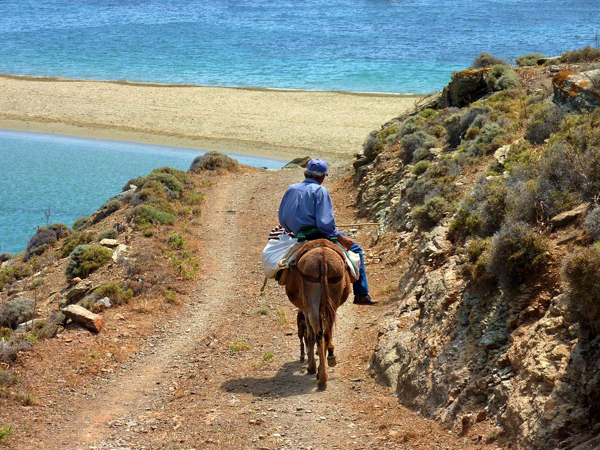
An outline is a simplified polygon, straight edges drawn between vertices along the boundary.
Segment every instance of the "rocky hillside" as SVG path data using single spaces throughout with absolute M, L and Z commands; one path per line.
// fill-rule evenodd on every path
M 387 233 L 395 236 L 396 252 L 405 267 L 398 285 L 397 311 L 381 326 L 379 341 L 370 365 L 380 380 L 392 387 L 403 404 L 448 424 L 463 434 L 476 422 L 489 418 L 499 426 L 489 437 L 519 448 L 567 448 L 588 449 L 600 447 L 600 286 L 600 207 L 600 50 L 587 47 L 552 59 L 530 54 L 518 59 L 516 68 L 486 53 L 477 58 L 470 69 L 454 74 L 444 91 L 427 99 L 416 111 L 388 122 L 370 135 L 356 164 L 357 205 L 364 216 L 380 222 Z

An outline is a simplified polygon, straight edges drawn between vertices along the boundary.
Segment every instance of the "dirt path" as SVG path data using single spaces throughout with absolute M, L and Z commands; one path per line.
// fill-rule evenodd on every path
M 346 304 L 339 309 L 336 341 L 339 365 L 331 370 L 327 391 L 317 391 L 315 376 L 305 374 L 305 363 L 299 363 L 299 346 L 295 331 L 295 310 L 275 282 L 268 285 L 265 296 L 260 293 L 263 277 L 260 253 L 265 243 L 265 234 L 276 221 L 276 209 L 285 186 L 301 179 L 301 171 L 262 171 L 227 177 L 212 190 L 203 214 L 202 278 L 190 294 L 178 319 L 159 325 L 134 358 L 114 373 L 97 378 L 82 391 L 66 393 L 64 399 L 52 408 L 58 412 L 52 421 L 40 425 L 39 432 L 25 448 L 72 449 L 371 449 L 377 448 L 448 449 L 482 448 L 470 439 L 457 437 L 435 424 L 399 406 L 395 397 L 373 381 L 366 370 L 377 333 L 377 321 L 387 310 L 385 301 L 379 307 L 371 308 Z M 383 270 L 370 269 L 373 292 L 380 295 L 385 290 Z M 351 220 L 346 208 L 340 206 L 338 220 Z M 335 202 L 347 206 L 348 199 L 339 193 Z

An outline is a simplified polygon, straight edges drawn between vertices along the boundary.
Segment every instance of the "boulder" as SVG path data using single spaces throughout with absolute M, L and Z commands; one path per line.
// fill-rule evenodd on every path
M 589 111 L 600 106 L 600 69 L 586 72 L 559 72 L 553 77 L 552 81 L 554 92 L 553 102 L 569 111 L 573 111 L 580 112 L 585 110 Z
M 473 102 L 478 100 L 490 92 L 489 88 L 485 80 L 487 74 L 492 70 L 488 68 L 482 68 L 480 69 L 471 69 L 453 73 L 450 83 L 443 89 L 441 97 L 438 104 L 438 108 L 453 107 L 464 107 Z
M 296 158 L 291 161 L 282 168 L 294 168 L 299 167 L 306 168 L 311 158 L 310 156 L 305 156 L 307 157 L 302 157 Z
M 115 249 L 113 253 L 112 258 L 115 263 L 118 263 L 123 257 L 122 253 L 127 252 L 127 246 L 123 244 L 118 244 Z
M 112 248 L 116 248 L 119 244 L 118 240 L 105 238 L 100 241 L 100 245 Z
M 551 219 L 551 222 L 554 227 L 562 227 L 579 218 L 586 213 L 589 207 L 589 203 L 584 203 L 573 209 L 559 214 Z
M 32 330 L 37 323 L 41 323 L 45 322 L 45 319 L 37 318 L 39 319 L 33 319 L 18 325 L 16 331 L 21 331 Z
M 73 320 L 73 321 L 81 324 L 87 328 L 95 332 L 99 332 L 104 324 L 104 320 L 99 314 L 95 314 L 79 305 L 70 305 L 65 308 L 61 310 L 65 315 Z
M 82 283 L 78 284 L 66 292 L 64 301 L 66 306 L 70 304 L 75 303 L 80 300 L 92 289 L 92 284 L 85 282 L 87 283 Z

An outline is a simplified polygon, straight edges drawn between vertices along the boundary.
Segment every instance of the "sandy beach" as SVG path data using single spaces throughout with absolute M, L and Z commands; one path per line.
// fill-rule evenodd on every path
M 348 161 L 360 150 L 368 133 L 412 107 L 419 96 L 310 91 L 292 91 L 149 84 L 22 77 L 0 75 L 0 129 L 41 132 L 83 137 L 109 139 L 255 155 L 288 160 L 298 156 L 325 157 L 334 162 Z

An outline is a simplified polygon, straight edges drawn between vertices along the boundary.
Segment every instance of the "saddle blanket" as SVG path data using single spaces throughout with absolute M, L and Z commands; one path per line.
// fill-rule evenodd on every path
M 285 234 L 281 234 L 273 238 L 270 237 L 268 242 L 263 251 L 262 257 L 264 266 L 265 276 L 270 279 L 274 279 L 280 270 L 289 268 L 291 264 L 295 261 L 295 257 L 298 251 L 305 242 L 298 242 L 298 239 Z M 346 256 L 346 261 L 352 282 L 358 281 L 359 276 L 360 258 L 358 254 L 346 250 L 341 244 L 337 244 L 343 251 Z

